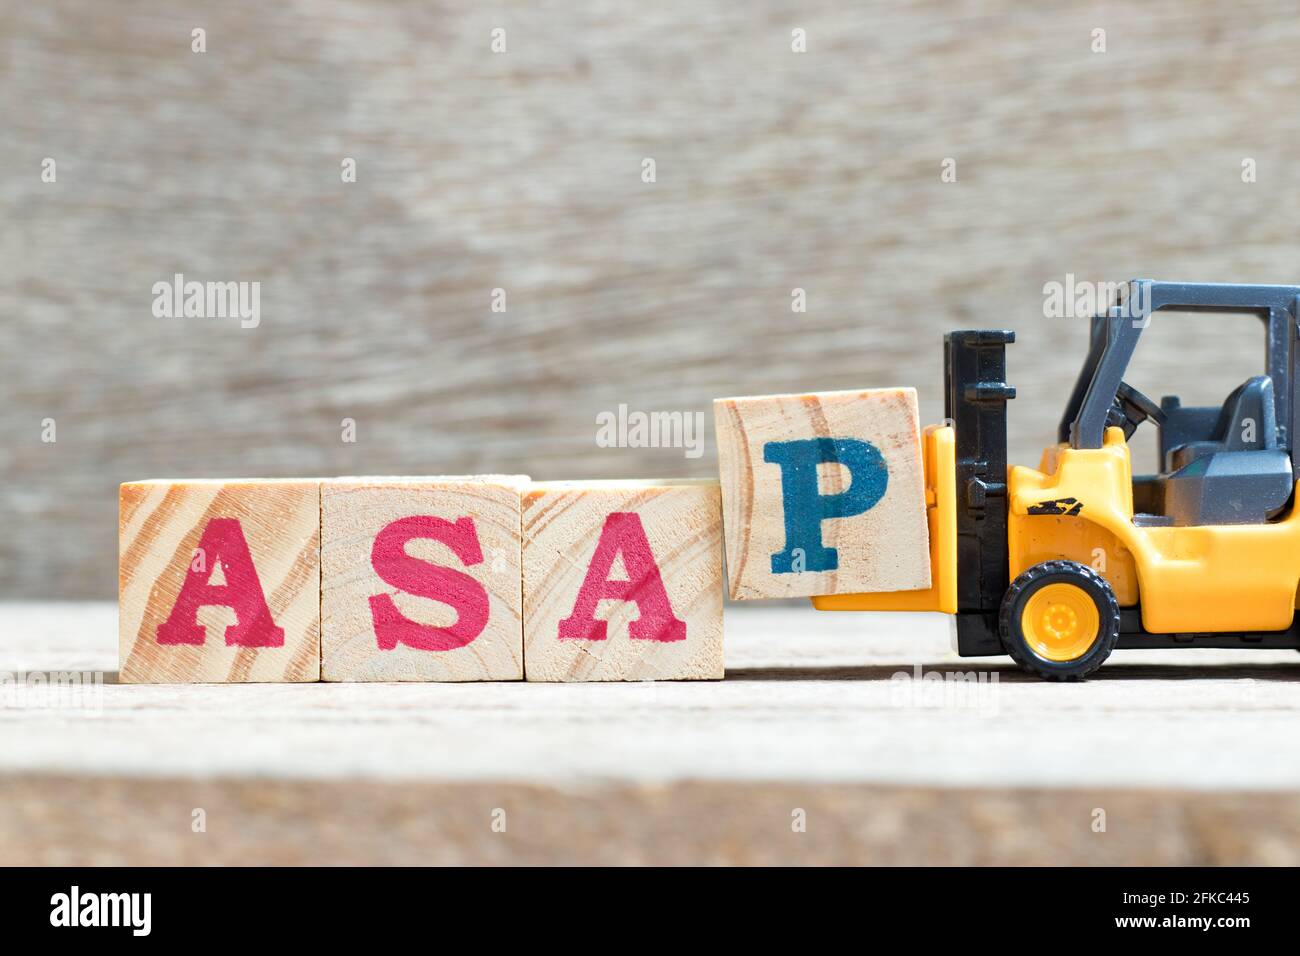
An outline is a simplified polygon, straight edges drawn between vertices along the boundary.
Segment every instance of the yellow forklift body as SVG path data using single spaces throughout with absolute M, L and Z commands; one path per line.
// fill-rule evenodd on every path
M 951 425 L 932 425 L 925 428 L 922 439 L 922 450 L 926 497 L 931 575 L 931 586 L 925 590 L 819 596 L 811 599 L 814 607 L 819 610 L 861 611 L 865 610 L 957 612 L 956 579 L 957 575 L 955 430 Z
M 1300 509 L 1294 508 L 1284 519 L 1257 524 L 1180 527 L 1135 525 L 1130 452 L 1120 428 L 1107 428 L 1102 449 L 1077 449 L 1061 444 L 1045 451 L 1040 471 L 1016 465 L 1009 469 L 1008 552 L 1011 578 L 1042 561 L 1065 558 L 1085 564 L 1108 579 L 1121 606 L 1140 604 L 1144 629 L 1153 633 L 1197 633 L 1286 630 L 1292 623 L 1300 580 Z

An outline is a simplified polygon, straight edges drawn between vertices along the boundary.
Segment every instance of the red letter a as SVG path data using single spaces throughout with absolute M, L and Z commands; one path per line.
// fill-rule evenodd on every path
M 408 541 L 422 537 L 445 543 L 467 567 L 484 561 L 473 520 L 465 516 L 454 522 L 432 516 L 413 516 L 395 520 L 380 531 L 372 547 L 372 565 L 377 575 L 386 583 L 403 591 L 448 604 L 457 610 L 457 621 L 448 628 L 420 624 L 404 617 L 389 594 L 374 595 L 369 600 L 379 649 L 392 650 L 400 643 L 419 650 L 442 651 L 463 647 L 476 639 L 486 626 L 490 614 L 487 590 L 474 578 L 456 569 L 439 566 L 410 556 L 404 549 Z
M 559 639 L 605 640 L 607 636 L 607 622 L 594 617 L 598 602 L 602 600 L 630 601 L 636 603 L 640 616 L 629 624 L 629 636 L 633 639 L 673 642 L 686 639 L 686 623 L 675 616 L 639 515 L 633 512 L 615 512 L 608 515 L 571 615 L 559 622 Z M 609 580 L 608 576 L 615 559 L 621 552 L 627 576 L 627 581 Z
M 197 546 L 206 556 L 203 571 L 197 571 L 191 566 L 168 619 L 157 628 L 157 643 L 164 645 L 204 645 L 205 629 L 197 620 L 198 609 L 205 606 L 226 606 L 234 610 L 238 622 L 225 628 L 225 643 L 229 646 L 254 647 L 278 647 L 284 645 L 284 630 L 274 624 L 239 521 L 233 518 L 212 518 L 207 525 Z M 227 583 L 213 586 L 208 580 L 219 562 Z

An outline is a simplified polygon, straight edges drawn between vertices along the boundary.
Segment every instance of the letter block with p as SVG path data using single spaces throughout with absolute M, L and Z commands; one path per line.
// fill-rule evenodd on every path
M 300 480 L 192 480 L 131 482 L 120 486 L 119 639 L 121 681 L 129 683 L 230 682 L 297 682 L 318 680 L 320 644 L 320 501 L 319 482 Z
M 898 388 L 722 399 L 714 402 L 724 514 L 729 591 L 733 600 L 927 589 L 930 584 L 928 532 L 916 394 L 912 388 Z
M 524 475 L 411 478 L 343 478 L 322 483 L 322 679 L 326 681 L 439 681 L 518 680 L 523 679 L 520 504 Z
M 677 679 L 719 679 L 723 677 L 721 497 L 716 481 L 587 481 L 534 483 L 524 494 L 524 601 L 526 678 L 531 681 L 595 681 Z

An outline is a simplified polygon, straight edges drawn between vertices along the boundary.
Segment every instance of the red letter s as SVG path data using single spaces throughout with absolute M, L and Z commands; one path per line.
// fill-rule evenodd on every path
M 435 651 L 450 650 L 465 646 L 477 638 L 487 624 L 489 613 L 488 595 L 481 583 L 465 573 L 412 557 L 404 549 L 411 539 L 432 539 L 446 544 L 467 567 L 480 564 L 483 557 L 473 520 L 465 516 L 454 522 L 432 516 L 412 516 L 395 520 L 380 531 L 372 547 L 372 565 L 377 575 L 386 583 L 402 591 L 442 602 L 457 609 L 457 621 L 449 627 L 437 627 L 412 621 L 401 613 L 389 594 L 374 595 L 369 600 L 375 633 L 380 650 L 392 650 L 400 643 L 416 649 Z

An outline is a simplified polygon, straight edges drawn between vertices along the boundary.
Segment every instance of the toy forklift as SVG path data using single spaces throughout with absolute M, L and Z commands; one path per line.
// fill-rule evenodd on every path
M 1299 469 L 1292 456 L 1296 409 L 1300 402 L 1300 287 L 1133 281 L 1124 302 L 1092 319 L 1089 351 L 1065 407 L 1055 445 L 1046 448 L 1037 469 L 1007 465 L 1007 403 L 1016 393 L 1005 381 L 1005 346 L 1015 340 L 1012 331 L 959 331 L 945 336 L 945 423 L 924 429 L 923 444 L 933 585 L 924 591 L 813 597 L 815 607 L 825 610 L 936 610 L 956 615 L 957 652 L 963 657 L 1008 654 L 1025 670 L 1049 680 L 1078 680 L 1096 671 L 1116 648 L 1297 648 L 1300 640 L 1295 612 L 1300 594 L 1300 510 L 1293 507 Z M 1160 311 L 1205 312 L 1255 316 L 1267 326 L 1265 368 L 1231 392 L 1220 407 L 1185 407 L 1172 395 L 1156 403 L 1123 380 L 1140 336 Z M 1158 473 L 1133 477 L 1128 441 L 1145 422 L 1159 431 Z

